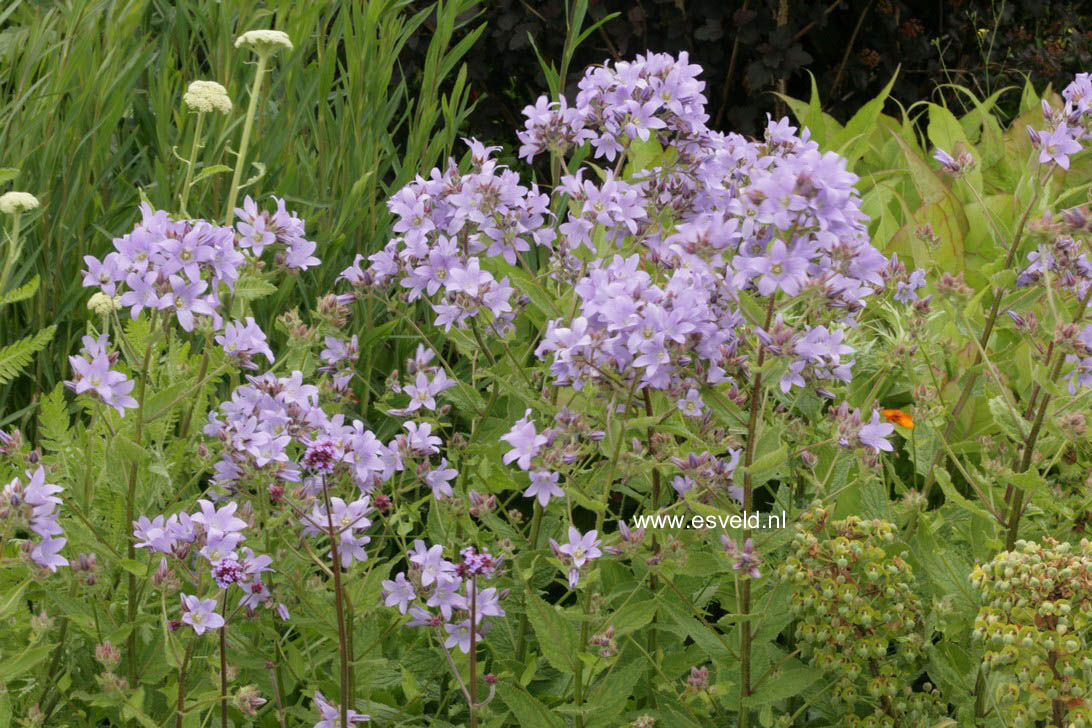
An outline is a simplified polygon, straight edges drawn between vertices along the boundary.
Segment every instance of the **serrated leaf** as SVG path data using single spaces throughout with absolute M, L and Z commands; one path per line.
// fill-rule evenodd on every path
M 2 600 L 0 600 L 0 621 L 5 620 L 13 614 L 20 605 L 22 596 L 31 580 L 28 578 L 5 594 Z
M 143 462 L 151 458 L 151 454 L 144 448 L 123 434 L 117 434 L 111 441 L 110 446 L 122 459 L 130 463 L 138 463 Z
M 19 287 L 10 291 L 6 294 L 0 296 L 0 305 L 3 305 L 18 302 L 27 299 L 37 291 L 40 281 L 40 277 L 36 274 L 30 281 Z
M 505 681 L 498 689 L 498 695 L 515 717 L 518 723 L 524 726 L 545 726 L 549 728 L 565 728 L 566 724 L 536 698 L 518 686 Z
M 43 349 L 53 337 L 56 326 L 52 325 L 31 336 L 20 340 L 8 346 L 0 348 L 0 385 L 5 384 L 17 377 L 30 363 L 35 355 Z
M 0 684 L 8 682 L 20 676 L 33 668 L 48 657 L 55 645 L 48 644 L 28 647 L 24 651 L 14 658 L 0 660 Z
M 528 618 L 537 637 L 542 654 L 553 667 L 563 672 L 571 673 L 576 671 L 576 655 L 579 650 L 578 637 L 575 627 L 552 606 L 533 593 L 528 592 L 526 604 Z
M 783 669 L 774 674 L 767 676 L 755 692 L 744 699 L 751 708 L 790 698 L 801 693 L 823 677 L 822 671 L 801 665 Z
M 633 694 L 634 688 L 648 667 L 648 663 L 636 658 L 620 668 L 616 667 L 612 672 L 608 673 L 592 691 L 589 706 L 592 711 L 589 728 L 612 728 L 618 724 L 617 718 L 623 711 L 628 700 Z
M 609 620 L 609 624 L 614 627 L 616 635 L 621 636 L 640 629 L 649 623 L 655 615 L 657 607 L 656 600 L 649 600 L 628 604 L 617 611 Z

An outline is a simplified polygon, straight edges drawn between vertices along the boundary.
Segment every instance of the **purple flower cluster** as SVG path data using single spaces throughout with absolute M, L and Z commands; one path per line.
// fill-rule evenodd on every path
M 59 510 L 62 501 L 56 494 L 64 489 L 47 481 L 44 467 L 40 466 L 33 472 L 26 470 L 26 483 L 17 477 L 7 484 L 0 493 L 0 529 L 26 528 L 40 538 L 36 544 L 27 543 L 30 561 L 54 573 L 58 567 L 69 565 L 69 561 L 59 553 L 67 541 L 58 522 Z
M 135 383 L 123 373 L 112 369 L 118 358 L 117 352 L 109 352 L 109 338 L 107 334 L 102 334 L 96 338 L 89 336 L 82 337 L 82 347 L 80 356 L 70 356 L 69 360 L 73 371 L 73 379 L 64 381 L 65 386 L 78 394 L 86 393 L 101 400 L 105 405 L 115 408 L 122 417 L 126 408 L 137 408 L 138 402 L 130 395 Z
M 373 523 L 366 517 L 372 510 L 370 497 L 365 495 L 349 503 L 338 497 L 331 497 L 329 512 L 323 503 L 316 502 L 311 513 L 303 516 L 300 521 L 305 527 L 302 535 L 332 534 L 337 537 L 337 550 L 342 568 L 348 569 L 354 561 L 365 561 L 368 557 L 363 547 L 371 541 L 370 537 L 357 535 L 357 532 L 366 530 Z
M 1088 73 L 1081 73 L 1061 92 L 1065 103 L 1061 109 L 1054 109 L 1045 98 L 1042 102 L 1042 110 L 1046 128 L 1039 131 L 1028 125 L 1027 132 L 1034 147 L 1040 151 L 1039 164 L 1056 164 L 1063 169 L 1069 170 L 1069 157 L 1083 150 L 1083 141 L 1092 139 L 1092 76 Z
M 317 243 L 305 239 L 305 223 L 293 212 L 288 212 L 283 199 L 273 198 L 277 209 L 273 212 L 259 210 L 256 202 L 248 195 L 244 200 L 243 207 L 234 209 L 237 219 L 235 226 L 238 236 L 238 243 L 241 248 L 250 250 L 255 257 L 261 257 L 266 246 L 283 246 L 283 250 L 278 250 L 275 258 L 277 265 L 282 265 L 291 271 L 301 271 L 319 264 L 320 260 L 313 255 Z
M 332 374 L 333 391 L 341 393 L 347 391 L 354 372 L 353 368 L 359 356 L 359 345 L 358 338 L 355 334 L 349 339 L 332 336 L 325 336 L 324 341 L 325 347 L 320 353 L 320 359 L 325 363 L 318 370 Z
M 548 322 L 546 331 L 535 353 L 538 357 L 554 354 L 550 368 L 557 384 L 581 389 L 590 382 L 627 389 L 634 375 L 639 377 L 642 384 L 655 389 L 676 390 L 681 397 L 696 384 L 694 363 L 704 359 L 704 384 L 724 381 L 724 369 L 734 352 L 741 320 L 735 309 L 716 297 L 716 279 L 705 269 L 681 269 L 674 271 L 662 287 L 654 282 L 648 271 L 642 269 L 639 255 L 627 257 L 615 256 L 611 262 L 594 261 L 586 276 L 574 287 L 581 300 L 577 316 L 565 325 L 560 319 Z
M 360 266 L 362 255 L 339 276 L 355 286 L 385 286 L 395 278 L 408 292 L 408 300 L 437 297 L 432 303 L 438 326 L 465 328 L 469 320 L 487 310 L 492 316 L 491 327 L 500 334 L 507 330 L 514 316 L 511 298 L 516 294 L 506 277 L 499 279 L 482 267 L 483 258 L 502 257 L 510 265 L 517 263 L 517 256 L 531 249 L 531 244 L 550 246 L 555 232 L 547 223 L 549 215 L 549 196 L 540 193 L 536 185 L 521 186 L 518 174 L 489 158 L 498 147 L 487 147 L 471 139 L 472 167 L 467 174 L 460 173 L 453 160 L 444 174 L 435 168 L 428 180 L 419 177 L 398 192 L 387 204 L 398 219 L 393 228 L 396 235 L 380 252 L 368 257 L 372 264 L 365 272 Z
M 107 295 L 112 297 L 120 293 L 119 305 L 128 308 L 134 320 L 144 308 L 174 313 L 183 330 L 192 331 L 197 315 L 212 317 L 216 329 L 221 325 L 219 288 L 221 284 L 232 290 L 246 259 L 236 247 L 232 228 L 213 225 L 203 220 L 172 220 L 166 211 L 155 211 L 145 202 L 141 207 L 142 219 L 131 232 L 113 241 L 115 250 L 100 261 L 93 256 L 85 256 L 84 286 L 97 286 Z
M 687 53 L 682 51 L 677 58 L 663 53 L 640 54 L 632 61 L 622 61 L 588 69 L 579 83 L 576 107 L 585 128 L 592 130 L 595 136 L 590 140 L 596 156 L 612 161 L 634 140 L 649 140 L 653 132 L 682 145 L 703 133 L 709 116 L 705 113 L 704 82 L 697 79 L 702 69 L 697 64 L 690 64 Z
M 574 148 L 595 137 L 594 133 L 584 127 L 583 116 L 578 109 L 569 106 L 566 99 L 562 96 L 559 102 L 550 102 L 547 96 L 540 96 L 534 105 L 529 105 L 524 108 L 522 113 L 526 117 L 525 130 L 516 133 L 520 142 L 519 157 L 530 162 L 538 154 L 546 152 L 563 156 Z
M 743 490 L 734 484 L 734 475 L 738 466 L 742 449 L 729 450 L 727 459 L 715 456 L 707 451 L 700 454 L 691 453 L 686 457 L 672 457 L 671 462 L 682 472 L 672 478 L 671 484 L 680 497 L 696 487 L 700 495 L 715 496 L 719 494 L 725 494 L 730 498 L 742 503 L 743 497 Z
M 161 514 L 151 518 L 140 516 L 132 525 L 137 547 L 164 554 L 156 581 L 161 584 L 171 574 L 166 555 L 184 564 L 195 552 L 207 562 L 213 582 L 222 590 L 236 585 L 244 592 L 239 604 L 250 612 L 261 606 L 272 607 L 272 596 L 261 574 L 271 570 L 272 558 L 267 555 L 256 555 L 252 549 L 242 545 L 247 521 L 237 515 L 238 503 L 229 502 L 219 507 L 207 499 L 198 499 L 199 510 L 193 513 L 180 512 L 166 516 Z M 215 612 L 217 605 L 216 599 L 201 600 L 198 596 L 182 594 L 183 615 L 182 621 L 193 626 L 197 634 L 224 626 L 223 616 Z M 193 585 L 199 591 L 203 581 L 198 574 Z M 282 617 L 287 613 L 282 605 L 277 605 Z M 190 574 L 189 568 L 179 568 L 180 573 Z
M 1086 325 L 1080 332 L 1077 342 L 1078 354 L 1066 354 L 1066 362 L 1075 364 L 1070 376 L 1069 391 L 1071 395 L 1076 393 L 1078 388 L 1086 388 L 1092 386 L 1092 325 Z
M 881 420 L 881 413 L 877 410 L 873 410 L 871 420 L 866 423 L 862 418 L 859 407 L 850 412 L 848 403 L 843 401 L 832 413 L 837 429 L 836 438 L 840 446 L 847 449 L 867 448 L 877 455 L 880 451 L 893 451 L 893 446 L 887 439 L 895 430 L 895 426 Z
M 554 554 L 568 570 L 568 581 L 570 588 L 575 589 L 578 585 L 581 573 L 591 567 L 592 562 L 600 557 L 603 553 L 600 548 L 601 542 L 595 529 L 582 535 L 576 528 L 570 526 L 568 530 L 569 542 L 560 544 L 552 538 L 548 541 Z
M 422 409 L 436 411 L 437 407 L 436 396 L 457 383 L 450 378 L 442 367 L 430 365 L 434 355 L 433 350 L 422 345 L 418 345 L 416 356 L 408 361 L 408 373 L 415 377 L 413 383 L 407 385 L 395 384 L 395 391 L 409 396 L 410 400 L 406 407 L 388 410 L 388 414 L 397 417 L 405 417 Z
M 754 548 L 753 539 L 747 538 L 740 549 L 736 542 L 726 535 L 721 535 L 720 540 L 725 554 L 734 561 L 733 570 L 752 579 L 761 578 L 760 559 Z
M 480 640 L 489 627 L 484 618 L 506 616 L 499 603 L 504 596 L 494 587 L 480 589 L 477 580 L 492 578 L 501 565 L 501 560 L 472 548 L 464 549 L 462 562 L 454 563 L 444 559 L 441 545 L 427 546 L 418 538 L 409 555 L 410 571 L 398 573 L 393 580 L 383 580 L 384 605 L 398 608 L 402 614 L 410 613 L 409 626 L 424 626 L 436 629 L 444 640 L 445 649 L 459 648 L 463 653 L 469 653 L 472 630 L 476 632 L 475 641 Z
M 582 245 L 595 254 L 596 250 L 592 235 L 595 230 L 602 229 L 605 239 L 621 247 L 627 236 L 636 236 L 648 220 L 641 186 L 618 179 L 609 171 L 600 185 L 582 178 L 585 169 L 581 168 L 574 175 L 565 175 L 561 181 L 561 191 L 568 195 L 574 205 L 565 221 L 559 226 L 558 255 L 562 256 Z
M 275 359 L 272 351 L 268 345 L 266 335 L 256 323 L 254 317 L 247 317 L 245 323 L 233 322 L 226 323 L 223 334 L 217 335 L 214 340 L 230 358 L 234 360 L 241 369 L 255 370 L 259 366 L 252 360 L 256 355 L 261 354 L 267 358 L 271 365 Z
M 1083 248 L 1081 241 L 1068 234 L 1061 234 L 1054 237 L 1051 241 L 1028 253 L 1028 266 L 1018 275 L 1016 284 L 1022 287 L 1036 285 L 1045 285 L 1045 276 L 1049 273 L 1052 290 L 1068 293 L 1078 300 L 1082 300 L 1092 282 L 1092 264 Z
M 511 429 L 499 438 L 512 448 L 501 457 L 505 464 L 515 463 L 521 470 L 529 471 L 530 485 L 523 493 L 525 497 L 536 498 L 542 507 L 546 507 L 552 498 L 564 497 L 565 493 L 558 484 L 561 476 L 556 470 L 572 466 L 604 437 L 603 431 L 591 429 L 583 415 L 563 407 L 554 417 L 555 424 L 539 433 L 531 417 L 531 410 L 527 409 L 523 417 L 514 423 Z

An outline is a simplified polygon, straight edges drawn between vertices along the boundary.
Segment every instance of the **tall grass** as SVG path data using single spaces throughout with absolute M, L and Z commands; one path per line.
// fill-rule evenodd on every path
M 0 167 L 19 168 L 18 177 L 4 188 L 30 191 L 42 200 L 42 208 L 23 222 L 27 244 L 13 276 L 13 286 L 40 274 L 43 282 L 36 297 L 0 311 L 0 346 L 56 322 L 55 339 L 28 374 L 0 389 L 0 424 L 25 421 L 33 408 L 33 391 L 47 391 L 68 374 L 65 355 L 84 332 L 88 291 L 80 285 L 84 254 L 103 255 L 113 238 L 132 227 L 142 195 L 158 208 L 173 209 L 186 166 L 174 155 L 188 152 L 194 118 L 182 108 L 181 94 L 192 79 L 216 80 L 227 87 L 237 108 L 230 116 L 207 115 L 206 143 L 199 157 L 199 168 L 232 163 L 246 97 L 249 55 L 233 48 L 234 37 L 251 28 L 275 28 L 289 33 L 296 50 L 278 57 L 247 158 L 264 166 L 264 175 L 245 192 L 284 196 L 308 223 L 309 236 L 318 242 L 323 267 L 279 291 L 267 310 L 283 310 L 287 296 L 310 302 L 357 253 L 376 249 L 387 240 L 388 217 L 384 202 L 391 191 L 449 155 L 470 106 L 462 58 L 485 26 L 454 39 L 457 28 L 476 21 L 478 0 L 451 0 L 413 11 L 406 0 L 325 0 L 262 2 L 255 0 L 72 0 L 54 3 L 13 2 L 0 12 Z M 229 175 L 214 173 L 193 189 L 187 206 L 194 215 L 219 216 L 226 201 Z M 399 61 L 414 34 L 428 41 L 409 79 Z M 244 179 L 259 173 L 255 165 L 243 174 Z

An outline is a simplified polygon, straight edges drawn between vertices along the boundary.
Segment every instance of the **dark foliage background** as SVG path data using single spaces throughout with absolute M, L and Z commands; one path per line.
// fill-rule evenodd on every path
M 891 96 L 906 107 L 919 100 L 936 98 L 938 83 L 952 82 L 967 86 L 983 97 L 1008 84 L 1023 85 L 1025 72 L 1039 89 L 1049 82 L 1058 90 L 1077 72 L 1088 69 L 1092 58 L 1092 4 L 1041 0 L 935 0 L 927 3 L 890 0 L 590 0 L 588 14 L 595 21 L 617 12 L 578 49 L 569 67 L 569 93 L 573 93 L 583 67 L 609 58 L 622 59 L 648 50 L 666 52 L 689 51 L 692 61 L 704 66 L 710 112 L 716 127 L 754 133 L 763 125 L 766 111 L 784 113 L 773 91 L 806 98 L 811 90 L 807 70 L 814 74 L 826 111 L 842 122 L 877 93 L 902 65 Z M 468 56 L 473 87 L 480 96 L 469 133 L 490 140 L 509 139 L 512 127 L 522 127 L 520 110 L 547 87 L 534 49 L 555 64 L 562 55 L 567 17 L 565 0 L 494 0 L 485 6 L 486 33 Z M 1002 111 L 1014 112 L 1019 93 L 1001 102 Z M 948 101 L 957 105 L 966 101 L 951 94 Z

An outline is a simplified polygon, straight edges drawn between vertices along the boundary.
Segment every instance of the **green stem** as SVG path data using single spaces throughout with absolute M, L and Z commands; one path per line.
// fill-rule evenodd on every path
M 348 676 L 348 645 L 346 635 L 346 630 L 341 573 L 341 562 L 338 549 L 339 534 L 333 523 L 327 480 L 323 476 L 322 483 L 322 492 L 327 515 L 328 531 L 331 547 L 335 595 L 335 606 L 338 630 L 340 695 L 339 700 L 342 726 L 348 726 L 348 703 L 349 699 Z
M 204 113 L 198 111 L 190 156 L 188 161 L 186 174 L 180 196 L 180 211 L 189 218 L 189 214 L 187 208 L 188 196 L 192 185 L 193 175 L 196 163 L 197 152 L 200 145 L 200 141 L 204 119 Z
M 20 231 L 21 215 L 18 211 L 13 214 L 13 225 L 11 235 L 9 239 L 9 252 L 0 276 L 0 294 L 3 293 L 11 269 L 18 256 L 19 250 L 19 245 L 18 243 Z
M 267 63 L 267 55 L 259 52 L 255 78 L 252 85 L 250 98 L 241 138 L 240 145 L 228 198 L 225 215 L 226 225 L 232 225 L 235 207 L 243 170 L 246 166 L 246 154 L 249 143 L 261 88 Z
M 185 689 L 185 682 L 186 672 L 191 655 L 194 642 L 192 636 L 188 643 L 184 657 L 179 668 L 179 676 L 178 693 L 176 709 L 176 728 L 183 728 L 183 723 L 185 711 L 184 707 Z
M 220 627 L 219 632 L 220 681 L 221 723 L 221 728 L 228 728 L 227 665 L 227 643 L 226 632 L 227 626 L 226 621 L 224 625 Z M 224 590 L 221 610 L 226 620 L 228 612 L 227 608 L 228 590 Z
M 476 612 L 477 600 L 476 575 L 471 575 L 470 633 L 469 670 L 469 704 L 470 728 L 477 728 L 478 724 L 477 715 L 477 673 Z
M 544 510 L 536 498 L 534 505 L 534 510 L 531 524 L 529 540 L 529 549 L 533 551 L 537 549 L 538 540 L 541 527 L 542 516 Z M 522 664 L 526 656 L 526 649 L 527 645 L 526 640 L 527 630 L 529 625 L 526 611 L 525 610 L 520 619 L 518 630 L 516 657 L 516 661 Z
M 740 686 L 739 728 L 747 728 L 750 724 L 750 710 L 745 701 L 751 693 L 751 652 L 752 636 L 751 623 L 749 618 L 751 610 L 751 580 L 745 574 L 741 586 L 741 594 L 739 610 L 743 617 L 741 621 L 740 666 L 741 681 Z M 748 514 L 753 510 L 753 481 L 750 469 L 754 459 L 762 398 L 762 370 L 766 348 L 760 345 L 757 358 L 755 378 L 752 386 L 744 465 L 743 513 Z M 764 329 L 769 330 L 775 307 L 775 296 L 771 295 L 768 304 Z M 743 534 L 744 541 L 751 537 L 751 529 L 745 528 Z
M 134 625 L 127 638 L 127 652 L 128 674 L 130 685 L 135 686 L 137 678 L 136 666 L 137 634 L 135 627 L 138 608 L 136 575 L 130 571 L 128 575 L 128 620 L 130 625 Z M 128 559 L 136 561 L 135 543 L 135 537 L 132 533 L 131 526 L 135 516 L 135 503 L 137 480 L 139 468 L 138 463 L 134 461 L 130 466 L 126 502 L 126 527 L 128 530 L 127 547 Z M 135 429 L 135 442 L 138 446 L 142 445 L 144 404 L 146 395 L 148 371 L 152 348 L 153 338 L 149 336 L 142 361 Z M 153 331 L 155 322 L 153 317 Z

